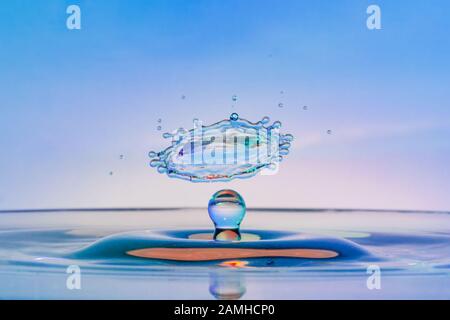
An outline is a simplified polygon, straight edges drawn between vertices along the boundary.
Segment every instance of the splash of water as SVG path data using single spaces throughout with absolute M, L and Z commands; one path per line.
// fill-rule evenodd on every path
M 158 172 L 167 174 L 169 177 L 178 178 L 194 182 L 227 181 L 237 178 L 248 178 L 253 176 L 263 169 L 276 169 L 278 164 L 289 152 L 293 136 L 289 134 L 280 134 L 281 122 L 275 121 L 272 125 L 268 125 L 270 119 L 266 117 L 255 123 L 240 118 L 237 113 L 233 113 L 229 118 L 205 127 L 198 119 L 194 119 L 194 129 L 188 130 L 180 128 L 173 133 L 164 133 L 162 137 L 172 140 L 171 146 L 160 152 L 149 151 L 150 166 L 157 168 Z
M 209 201 L 208 208 L 209 215 L 215 226 L 214 240 L 226 240 L 235 241 L 241 239 L 239 228 L 246 212 L 246 206 L 244 200 L 240 194 L 233 190 L 221 190 L 215 193 Z

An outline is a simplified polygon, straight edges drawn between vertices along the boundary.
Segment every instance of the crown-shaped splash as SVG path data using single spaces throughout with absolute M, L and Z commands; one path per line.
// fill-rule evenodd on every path
M 194 129 L 188 130 L 181 128 L 172 133 L 164 133 L 163 137 L 171 140 L 171 145 L 163 151 L 157 152 L 151 151 L 149 155 L 151 159 L 150 166 L 157 168 L 159 173 L 165 173 L 170 177 L 183 179 L 193 182 L 200 182 L 229 181 L 235 178 L 248 178 L 253 176 L 264 169 L 275 170 L 278 164 L 289 152 L 293 136 L 289 134 L 280 134 L 281 122 L 275 121 L 272 125 L 268 125 L 270 119 L 266 117 L 255 123 L 239 118 L 238 113 L 233 113 L 229 118 L 205 127 L 198 119 L 194 119 Z

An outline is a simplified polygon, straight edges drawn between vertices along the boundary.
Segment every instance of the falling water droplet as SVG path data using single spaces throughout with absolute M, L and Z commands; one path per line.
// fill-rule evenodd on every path
M 163 129 L 162 128 L 161 126 L 157 126 L 157 130 L 159 131 Z
M 303 106 L 303 110 L 307 110 L 308 108 L 308 106 Z
M 280 102 L 278 105 L 279 108 L 283 108 L 284 106 L 284 104 Z
M 186 96 L 184 95 L 182 95 L 181 98 L 183 100 L 185 100 Z
M 246 212 L 246 206 L 244 201 L 240 194 L 235 191 L 227 189 L 229 190 L 221 190 L 215 193 L 210 200 L 208 206 L 208 213 L 215 226 L 214 240 L 231 241 L 235 241 L 241 239 L 239 228 L 240 224 L 244 217 Z
M 113 175 L 113 171 L 110 171 L 109 174 L 111 177 Z
M 233 95 L 232 97 L 232 101 L 235 102 L 237 101 L 237 95 Z
M 327 134 L 331 135 L 332 134 L 332 130 L 327 130 Z
M 122 160 L 124 157 L 124 155 L 122 154 L 118 157 Z
M 230 116 L 230 120 L 235 121 L 239 119 L 239 115 L 236 113 L 232 113 Z

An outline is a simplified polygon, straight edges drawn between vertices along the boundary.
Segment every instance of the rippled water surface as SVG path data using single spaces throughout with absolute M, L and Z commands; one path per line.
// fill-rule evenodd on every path
M 260 299 L 359 298 L 363 299 L 424 298 L 450 299 L 450 214 L 443 212 L 414 212 L 322 210 L 250 210 L 241 227 L 242 241 L 220 242 L 212 240 L 213 228 L 206 209 L 175 209 L 120 210 L 68 210 L 0 213 L 0 298 L 57 298 L 70 299 L 89 298 L 178 299 Z M 72 264 L 81 268 L 81 290 L 67 290 L 67 268 Z M 368 266 L 381 268 L 381 289 L 368 290 Z

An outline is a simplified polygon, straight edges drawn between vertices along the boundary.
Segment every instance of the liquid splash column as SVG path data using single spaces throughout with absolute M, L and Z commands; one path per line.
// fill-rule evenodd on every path
M 239 241 L 241 237 L 239 229 L 246 212 L 246 206 L 244 201 L 240 194 L 235 191 L 227 189 L 229 190 L 221 190 L 215 193 L 210 200 L 208 206 L 208 213 L 215 226 L 214 240 L 231 241 Z

